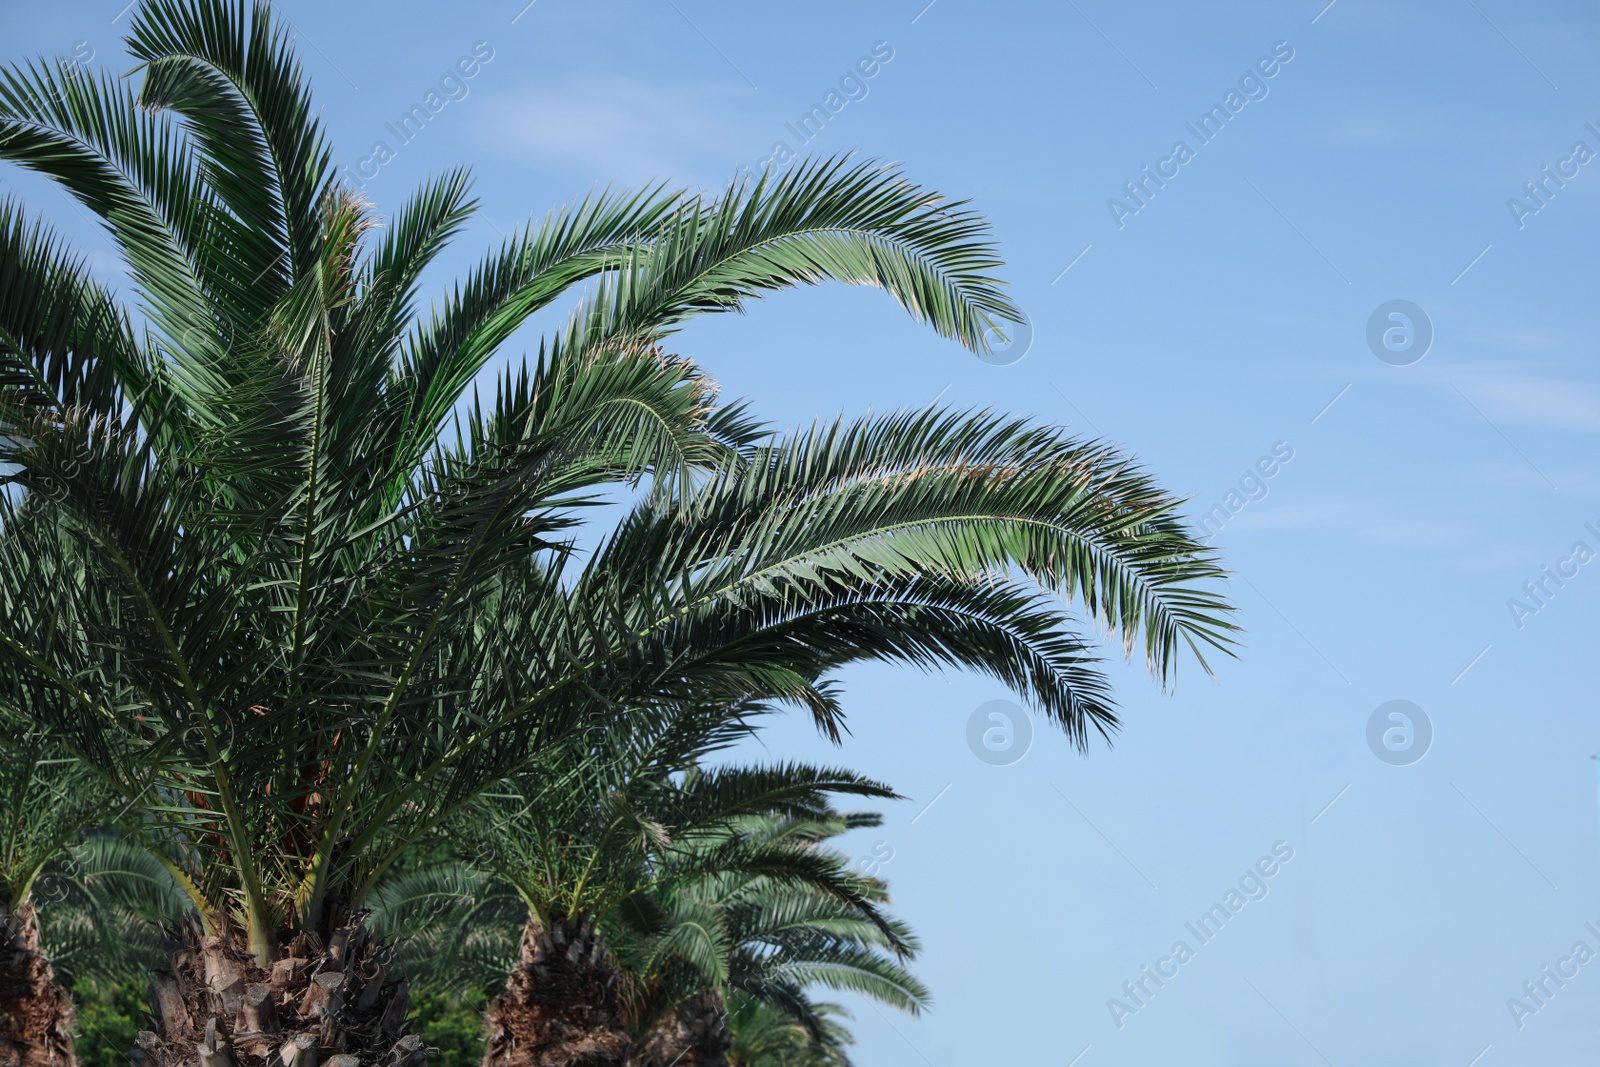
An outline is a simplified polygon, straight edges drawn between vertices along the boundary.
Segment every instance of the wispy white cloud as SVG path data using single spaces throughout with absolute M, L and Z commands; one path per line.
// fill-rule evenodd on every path
M 1456 480 L 1460 485 L 1473 489 L 1503 490 L 1508 492 L 1527 491 L 1543 495 L 1549 492 L 1549 486 L 1537 471 L 1524 462 L 1478 464 L 1457 472 Z M 1600 477 L 1590 470 L 1572 466 L 1563 466 L 1558 464 L 1542 465 L 1545 471 L 1563 493 L 1590 496 L 1600 495 Z
M 1551 375 L 1500 365 L 1467 367 L 1453 374 L 1456 385 L 1491 419 L 1548 428 L 1600 432 L 1600 386 L 1593 382 Z
M 565 168 L 599 178 L 634 183 L 660 178 L 677 182 L 726 181 L 760 140 L 760 128 L 742 99 L 750 90 L 739 83 L 707 83 L 685 86 L 664 86 L 617 76 L 586 76 L 553 86 L 531 87 L 491 96 L 478 112 L 477 135 L 486 145 L 540 166 Z
M 1362 541 L 1420 547 L 1460 546 L 1473 540 L 1473 531 L 1465 524 L 1415 516 L 1396 503 L 1364 497 L 1330 495 L 1282 504 L 1269 500 L 1241 512 L 1222 537 L 1245 532 L 1302 529 L 1347 533 Z

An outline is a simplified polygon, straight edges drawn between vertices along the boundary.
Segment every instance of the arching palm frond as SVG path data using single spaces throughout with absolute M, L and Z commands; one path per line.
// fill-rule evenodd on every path
M 767 986 L 820 984 L 864 993 L 892 1006 L 916 1013 L 930 1001 L 928 991 L 900 965 L 919 951 L 919 942 L 907 925 L 881 911 L 889 899 L 886 883 L 855 871 L 851 857 L 825 843 L 849 828 L 878 824 L 878 816 L 844 816 L 830 810 L 819 816 L 770 815 L 743 818 L 722 833 L 705 835 L 694 851 L 714 856 L 724 847 L 717 837 L 734 837 L 807 856 L 815 867 L 831 871 L 834 882 L 854 888 L 848 897 L 833 891 L 828 879 L 797 880 L 748 869 L 715 869 L 674 856 L 669 864 L 705 872 L 666 884 L 673 909 L 681 902 L 695 914 L 714 907 L 728 933 L 729 954 L 725 984 L 758 996 Z
M 70 851 L 81 832 L 106 818 L 110 792 L 53 736 L 18 722 L 14 709 L 0 707 L 0 927 L 10 927 L 29 902 L 43 873 Z
M 915 1014 L 929 1003 L 929 991 L 904 965 L 919 948 L 908 926 L 881 913 L 888 887 L 851 869 L 850 857 L 823 844 L 850 826 L 875 823 L 875 818 L 847 818 L 831 812 L 819 817 L 748 816 L 718 833 L 704 835 L 688 854 L 718 855 L 728 838 L 777 842 L 857 886 L 853 900 L 841 898 L 821 880 L 795 880 L 742 869 L 715 870 L 690 860 L 691 877 L 663 880 L 654 895 L 660 917 L 652 928 L 618 928 L 614 936 L 632 1024 L 655 1059 L 668 1060 L 685 1046 L 684 1036 L 730 1027 L 736 1040 L 739 1013 L 770 1023 L 775 1015 L 787 1020 L 800 1047 L 828 1047 L 834 1030 L 811 1000 L 813 989 L 852 992 Z M 685 853 L 666 857 L 667 868 L 684 863 Z
M 842 1020 L 850 1019 L 849 1013 L 838 1005 L 805 1000 L 798 1010 L 786 1010 L 735 990 L 729 998 L 727 1011 L 731 1039 L 727 1057 L 731 1067 L 852 1067 L 846 1050 L 855 1040 Z
M 150 971 L 166 961 L 166 931 L 175 930 L 193 911 L 193 902 L 167 867 L 146 848 L 123 836 L 101 832 L 86 837 L 45 868 L 35 891 L 42 912 L 41 941 L 64 984 L 69 986 L 80 976 L 116 982 L 146 980 Z
M 405 973 L 415 987 L 434 994 L 462 988 L 495 991 L 517 959 L 520 936 L 527 917 L 527 905 L 512 888 L 483 870 L 456 859 L 434 859 L 383 880 L 368 898 L 370 925 L 375 936 L 394 944 Z

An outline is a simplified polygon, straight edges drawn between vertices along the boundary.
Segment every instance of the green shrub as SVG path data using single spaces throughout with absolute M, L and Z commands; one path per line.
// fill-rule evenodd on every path
M 148 1026 L 144 983 L 137 981 L 110 982 L 79 978 L 71 988 L 76 1011 L 75 1051 L 80 1067 L 126 1067 L 137 1031 Z
M 77 1015 L 75 1048 L 80 1067 L 126 1067 L 137 1031 L 148 1027 L 145 984 L 140 980 L 115 983 L 79 978 L 71 988 Z M 452 993 L 417 993 L 411 1026 L 437 1054 L 430 1057 L 429 1067 L 472 1067 L 480 1062 L 483 1054 L 482 1017 L 488 997 L 481 989 Z
M 483 1015 L 488 999 L 483 990 L 474 989 L 451 993 L 420 992 L 414 997 L 415 1012 L 411 1022 L 412 1029 L 422 1037 L 427 1046 L 439 1051 L 429 1055 L 429 1067 L 471 1067 L 481 1061 L 484 1049 L 483 1032 Z

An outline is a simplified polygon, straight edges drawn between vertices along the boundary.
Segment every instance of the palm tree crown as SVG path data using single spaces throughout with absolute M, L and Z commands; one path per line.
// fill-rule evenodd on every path
M 421 273 L 464 228 L 474 207 L 464 170 L 437 175 L 385 220 L 342 185 L 288 33 L 263 2 L 146 0 L 128 32 L 137 81 L 58 62 L 0 69 L 0 157 L 51 178 L 105 225 L 127 269 L 127 292 L 113 291 L 15 200 L 0 201 L 0 465 L 0 688 L 7 716 L 45 729 L 138 815 L 203 920 L 205 977 L 231 1019 L 252 983 L 310 981 L 303 955 L 369 953 L 347 968 L 351 1041 L 369 1049 L 399 1033 L 384 1000 L 397 987 L 359 932 L 359 907 L 397 856 L 576 730 L 663 715 L 689 701 L 799 704 L 833 731 L 841 712 L 830 674 L 861 658 L 974 668 L 1009 683 L 1082 742 L 1117 721 L 1092 648 L 1058 600 L 1066 597 L 1169 680 L 1180 648 L 1227 647 L 1226 603 L 1207 587 L 1222 572 L 1178 517 L 1178 503 L 1117 451 L 1021 419 L 932 411 L 770 434 L 665 343 L 690 316 L 737 309 L 772 289 L 831 281 L 881 288 L 941 335 L 981 352 L 988 329 L 1021 317 L 992 276 L 1000 261 L 979 216 L 872 163 L 820 162 L 706 195 L 663 191 L 594 195 L 516 233 L 425 311 L 417 297 Z M 480 397 L 469 391 L 529 317 L 581 286 L 577 310 Z M 577 559 L 573 533 L 604 489 L 633 490 L 634 505 L 586 561 Z M 162 1022 L 219 1052 L 196 1001 Z

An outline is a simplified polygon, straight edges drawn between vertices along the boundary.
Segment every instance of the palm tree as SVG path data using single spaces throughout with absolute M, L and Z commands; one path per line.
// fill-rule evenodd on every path
M 634 1039 L 685 999 L 709 990 L 726 976 L 714 949 L 698 943 L 684 992 L 672 983 L 681 948 L 668 929 L 687 935 L 691 927 L 674 919 L 673 907 L 691 900 L 672 891 L 714 876 L 761 875 L 822 892 L 876 920 L 870 885 L 830 858 L 772 835 L 736 835 L 727 830 L 738 819 L 775 812 L 816 818 L 826 811 L 827 795 L 894 796 L 888 788 L 844 770 L 800 765 L 702 770 L 694 762 L 749 734 L 756 709 L 744 704 L 729 707 L 686 705 L 651 727 L 634 716 L 608 730 L 578 735 L 545 751 L 536 768 L 487 794 L 450 835 L 518 894 L 524 908 L 518 955 L 488 1013 L 485 1065 L 632 1062 Z M 633 968 L 618 963 L 606 935 L 626 930 L 649 941 L 649 947 L 635 946 Z
M 798 1023 L 791 1014 L 735 992 L 728 1005 L 731 1039 L 727 1062 L 734 1067 L 852 1067 L 846 1048 L 853 1043 L 853 1035 L 836 1019 L 849 1016 L 837 1004 L 810 1003 L 810 1012 L 820 1021 L 820 1030 Z
M 1114 451 L 1018 421 L 933 414 L 823 428 L 773 444 L 691 364 L 660 347 L 679 322 L 788 286 L 832 280 L 879 287 L 940 333 L 981 352 L 986 329 L 1021 318 L 989 275 L 999 263 L 979 217 L 873 164 L 818 163 L 708 197 L 664 192 L 593 196 L 510 238 L 427 314 L 417 309 L 417 279 L 473 211 L 465 172 L 435 177 L 384 223 L 340 184 L 289 36 L 262 2 L 148 0 L 127 38 L 143 77 L 138 83 L 60 63 L 0 70 L 0 157 L 50 177 L 106 225 L 128 271 L 128 297 L 97 282 L 46 225 L 0 203 L 0 459 L 10 491 L 0 497 L 0 694 L 17 716 L 47 727 L 120 798 L 161 825 L 172 870 L 198 915 L 153 991 L 158 1027 L 141 1051 L 151 1066 L 278 1055 L 291 1067 L 334 1054 L 404 1066 L 426 1055 L 404 1028 L 407 985 L 359 920 L 372 885 L 414 844 L 574 729 L 683 703 L 762 699 L 803 704 L 830 730 L 840 710 L 824 674 L 862 657 L 972 666 L 1013 684 L 1079 739 L 1116 721 L 1088 646 L 1047 598 L 1065 592 L 1169 678 L 1178 648 L 1225 644 L 1224 603 L 1200 586 L 1221 572 L 1176 516 L 1177 503 Z M 481 404 L 466 391 L 530 316 L 580 285 L 588 286 L 573 316 Z M 576 580 L 572 529 L 603 487 L 634 487 L 640 503 Z
M 914 1014 L 929 1004 L 928 991 L 904 966 L 919 947 L 907 925 L 880 913 L 889 896 L 885 882 L 851 872 L 851 857 L 822 845 L 847 830 L 880 825 L 877 814 L 842 815 L 829 812 L 818 817 L 756 816 L 739 819 L 723 830 L 691 836 L 686 854 L 695 858 L 724 852 L 730 844 L 785 847 L 822 864 L 837 881 L 851 886 L 860 899 L 843 899 L 824 881 L 777 878 L 725 866 L 684 880 L 662 879 L 652 894 L 667 921 L 644 936 L 619 936 L 618 952 L 629 990 L 631 1024 L 637 1038 L 630 1063 L 644 1067 L 724 1067 L 743 1026 L 748 1047 L 755 1030 L 770 1029 L 779 1017 L 805 1035 L 805 1045 L 819 1048 L 834 1045 L 841 1029 L 809 996 L 813 986 L 857 993 Z M 671 857 L 668 866 L 684 865 L 681 857 Z
M 77 977 L 113 984 L 144 981 L 164 960 L 166 935 L 191 919 L 191 901 L 155 852 L 122 833 L 98 831 L 87 834 L 41 872 L 34 894 L 48 902 L 41 919 L 40 940 L 65 987 L 70 988 Z
M 42 936 L 40 907 L 60 899 L 60 870 L 83 828 L 106 817 L 107 791 L 50 736 L 13 721 L 4 721 L 4 709 L 0 713 L 0 802 L 0 1063 L 22 1067 L 73 1067 L 72 1032 L 74 1017 L 70 995 L 56 980 L 48 939 Z

